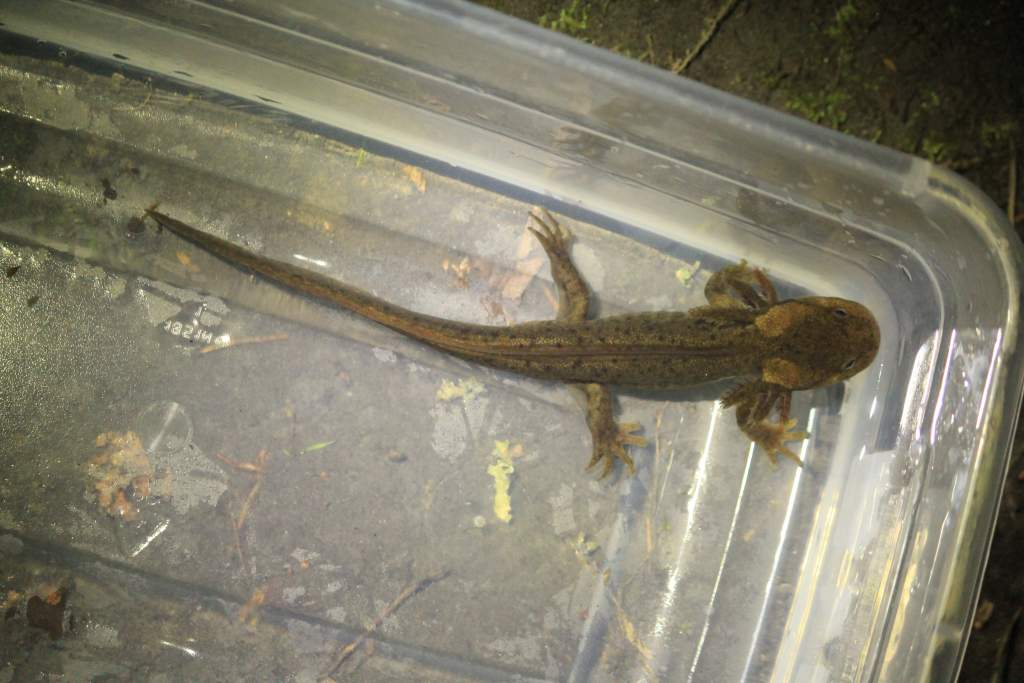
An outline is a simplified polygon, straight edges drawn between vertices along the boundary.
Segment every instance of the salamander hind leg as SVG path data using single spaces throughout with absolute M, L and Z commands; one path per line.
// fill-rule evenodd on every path
M 571 260 L 569 249 L 572 239 L 571 233 L 559 224 L 547 211 L 542 209 L 539 213 L 530 213 L 533 224 L 529 228 L 545 250 L 550 260 L 552 277 L 558 289 L 561 299 L 557 319 L 563 321 L 580 322 L 588 318 L 590 306 L 590 293 L 585 281 Z
M 743 261 L 738 264 L 726 267 L 714 273 L 705 286 L 705 297 L 711 305 L 726 308 L 746 308 L 761 309 L 778 302 L 776 290 L 762 269 L 752 267 Z
M 587 469 L 603 462 L 600 478 L 606 477 L 614 468 L 616 461 L 622 461 L 629 469 L 631 474 L 635 472 L 634 462 L 626 451 L 626 446 L 646 446 L 646 438 L 633 434 L 641 428 L 640 423 L 618 423 L 614 420 L 611 394 L 607 387 L 599 384 L 585 384 L 580 386 L 587 399 L 587 423 L 591 433 L 593 442 L 593 453 Z

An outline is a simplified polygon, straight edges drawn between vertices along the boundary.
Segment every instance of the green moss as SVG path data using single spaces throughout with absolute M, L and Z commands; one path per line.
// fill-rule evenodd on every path
M 921 141 L 921 150 L 925 157 L 935 163 L 941 163 L 948 160 L 950 156 L 949 151 L 949 146 L 944 142 L 927 137 Z
M 924 94 L 921 109 L 926 112 L 941 106 L 941 99 L 937 92 L 933 89 L 928 89 Z
M 845 36 L 849 28 L 852 21 L 857 17 L 859 13 L 852 0 L 849 0 L 837 10 L 835 16 L 833 23 L 826 28 L 825 33 L 830 37 L 837 40 Z
M 576 38 L 582 38 L 582 34 L 587 30 L 589 21 L 589 12 L 587 3 L 576 0 L 571 0 L 568 6 L 561 8 L 556 16 L 546 13 L 538 19 L 538 24 L 542 27 L 561 32 Z
M 883 130 L 879 125 L 859 133 L 861 137 L 871 142 L 876 143 L 880 140 L 883 134 Z
M 848 114 L 845 106 L 851 98 L 846 92 L 834 90 L 834 91 L 809 93 L 796 95 L 787 100 L 786 108 L 814 123 L 825 125 L 836 130 L 845 131 L 845 124 L 848 118 Z
M 1019 124 L 1015 121 L 1005 121 L 998 123 L 986 121 L 981 124 L 980 133 L 982 144 L 986 150 L 1003 150 L 1014 140 L 1019 136 Z

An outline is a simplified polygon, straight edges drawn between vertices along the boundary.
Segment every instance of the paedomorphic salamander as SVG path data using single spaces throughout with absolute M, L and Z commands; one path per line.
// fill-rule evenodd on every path
M 591 298 L 587 285 L 569 257 L 570 233 L 545 212 L 531 215 L 532 231 L 547 253 L 562 301 L 556 319 L 501 326 L 489 326 L 448 320 L 408 310 L 313 271 L 262 256 L 187 225 L 151 208 L 145 212 L 164 228 L 210 252 L 234 266 L 250 270 L 282 286 L 347 309 L 447 353 L 488 366 L 546 380 L 559 380 L 580 387 L 585 395 L 593 449 L 588 468 L 602 462 L 602 478 L 620 461 L 635 469 L 626 445 L 646 445 L 638 423 L 616 423 L 610 386 L 638 389 L 677 389 L 727 378 L 738 378 L 743 381 L 720 398 L 725 407 L 735 406 L 738 427 L 775 462 L 777 453 L 803 464 L 786 443 L 806 438 L 789 415 L 792 392 L 843 382 L 871 365 L 879 347 L 880 331 L 874 316 L 865 306 L 842 298 L 805 297 L 780 301 L 764 271 L 741 263 L 715 272 L 704 289 L 709 304 L 683 312 L 641 312 L 591 319 Z M 778 421 L 768 419 L 777 409 Z

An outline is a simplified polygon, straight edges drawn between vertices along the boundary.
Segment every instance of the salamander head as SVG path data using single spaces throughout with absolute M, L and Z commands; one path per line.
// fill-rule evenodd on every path
M 872 313 L 863 305 L 845 299 L 828 297 L 808 297 L 781 302 L 771 307 L 754 322 L 770 343 L 773 350 L 762 363 L 763 381 L 797 390 L 824 386 L 846 380 L 870 366 L 876 356 L 880 342 L 880 329 Z

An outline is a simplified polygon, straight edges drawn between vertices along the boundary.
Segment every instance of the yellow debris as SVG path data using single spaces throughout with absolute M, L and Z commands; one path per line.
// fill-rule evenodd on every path
M 511 478 L 511 474 L 515 471 L 511 459 L 508 441 L 496 441 L 493 455 L 497 458 L 487 469 L 488 474 L 493 477 L 495 489 L 493 507 L 496 518 L 507 523 L 511 522 L 511 501 L 509 493 Z
M 678 281 L 685 286 L 689 284 L 693 277 L 698 271 L 701 265 L 701 261 L 697 260 L 691 264 L 684 262 L 685 266 L 678 268 L 675 272 L 675 276 Z
M 449 380 L 443 380 L 440 388 L 437 393 L 437 399 L 443 401 L 450 401 L 458 398 L 462 398 L 463 402 L 467 404 L 478 395 L 483 392 L 484 388 L 480 382 L 473 378 L 460 380 L 456 383 Z

